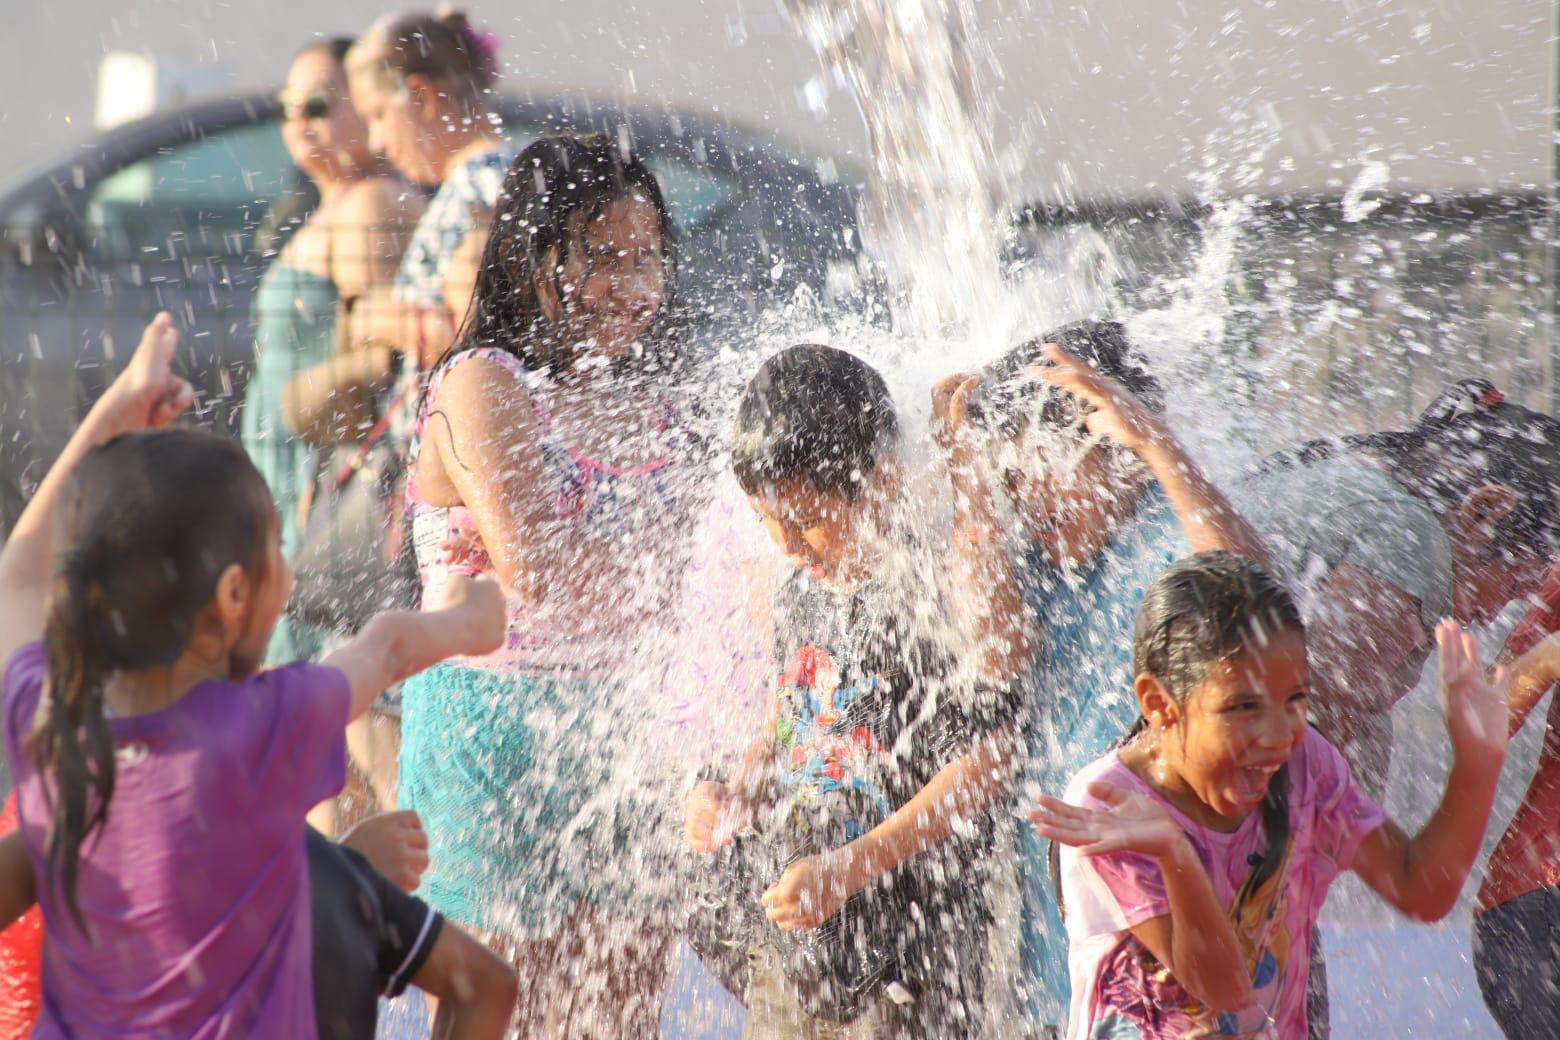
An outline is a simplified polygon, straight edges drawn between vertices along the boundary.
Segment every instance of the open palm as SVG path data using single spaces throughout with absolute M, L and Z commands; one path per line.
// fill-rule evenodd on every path
M 1107 808 L 1097 809 L 1071 805 L 1058 799 L 1043 795 L 1029 817 L 1042 836 L 1076 848 L 1085 855 L 1098 855 L 1122 851 L 1139 853 L 1156 857 L 1168 854 L 1184 836 L 1180 828 L 1162 806 L 1144 794 L 1105 782 L 1089 784 L 1088 794 L 1106 804 Z
M 1436 627 L 1443 710 L 1454 752 L 1458 756 L 1487 757 L 1504 753 L 1509 735 L 1509 721 L 1506 691 L 1507 673 L 1499 667 L 1488 677 L 1481 666 L 1474 638 L 1453 621 L 1445 620 Z

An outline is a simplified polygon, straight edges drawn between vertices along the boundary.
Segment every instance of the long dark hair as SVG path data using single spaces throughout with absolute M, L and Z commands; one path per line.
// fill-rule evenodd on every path
M 1265 644 L 1281 631 L 1304 632 L 1300 611 L 1285 587 L 1250 560 L 1225 551 L 1202 552 L 1175 562 L 1158 576 L 1148 590 L 1138 611 L 1133 640 L 1133 672 L 1153 676 L 1177 703 L 1184 705 L 1195 687 L 1205 680 L 1215 664 Z M 1242 889 L 1237 906 L 1254 893 L 1279 869 L 1288 845 L 1290 829 L 1288 808 L 1289 776 L 1287 764 L 1273 776 L 1260 807 L 1267 841 L 1262 857 Z M 1146 722 L 1140 718 L 1127 736 L 1143 731 Z
M 1395 483 L 1422 500 L 1439 517 L 1455 511 L 1470 492 L 1487 483 L 1509 486 L 1518 498 L 1514 509 L 1497 523 L 1491 548 L 1494 552 L 1523 552 L 1550 557 L 1560 545 L 1560 423 L 1555 418 L 1507 401 L 1493 383 L 1483 379 L 1467 379 L 1445 389 L 1407 430 L 1316 440 L 1271 455 L 1260 465 L 1259 472 L 1305 465 L 1354 453 L 1379 460 Z
M 549 281 L 560 301 L 568 298 L 561 282 L 563 264 L 579 243 L 585 228 L 614 202 L 636 195 L 651 204 L 657 213 L 668 294 L 675 275 L 675 241 L 668 209 L 657 180 L 638 156 L 625 156 L 611 139 L 603 135 L 548 134 L 529 145 L 514 161 L 501 188 L 477 277 L 471 306 L 456 341 L 446 356 L 478 346 L 493 346 L 512 352 L 532 371 L 563 370 L 574 358 L 560 328 L 545 317 L 537 290 L 538 280 Z M 647 356 L 645 363 L 666 362 L 671 358 Z M 660 313 L 665 314 L 670 300 L 664 296 Z M 645 338 L 658 343 L 654 329 Z
M 73 917 L 85 928 L 75 893 L 83 844 L 106 820 L 115 783 L 114 747 L 103 707 L 103 688 L 115 671 L 171 666 L 185 650 L 225 568 L 236 563 L 258 578 L 265 572 L 266 540 L 277 517 L 266 483 L 237 443 L 192 430 L 173 429 L 121 436 L 87 455 L 77 468 L 64 509 L 61 551 L 49 599 L 45 635 L 48 668 L 43 700 L 27 745 L 44 779 L 51 815 L 47 853 Z

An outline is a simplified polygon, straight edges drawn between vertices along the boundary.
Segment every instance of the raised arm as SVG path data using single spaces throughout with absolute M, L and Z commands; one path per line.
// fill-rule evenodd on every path
M 0 552 L 0 663 L 7 662 L 19 647 L 42 638 L 48 595 L 56 564 L 55 516 L 71 473 L 89 451 L 119 435 L 167 425 L 194 400 L 191 385 L 171 372 L 178 341 L 171 316 L 163 311 L 148 325 L 130 362 L 88 412 L 21 515 Z
M 1453 753 L 1453 763 L 1440 802 L 1420 832 L 1410 839 L 1395 823 L 1386 823 L 1363 839 L 1349 867 L 1384 900 L 1409 917 L 1425 921 L 1437 921 L 1451 911 L 1478 854 L 1488 820 L 1507 745 L 1508 719 L 1502 670 L 1489 680 L 1482 675 L 1473 638 L 1448 621 L 1436 627 L 1444 707 Z
M 491 579 L 452 578 L 440 609 L 422 612 L 394 611 L 376 615 L 356 637 L 324 658 L 321 664 L 339 669 L 346 675 L 351 689 L 349 722 L 363 715 L 382 691 L 452 656 L 488 654 L 502 645 L 506 621 L 503 593 Z
M 1560 631 L 1551 634 L 1515 661 L 1511 667 L 1508 701 L 1510 735 L 1515 735 L 1525 723 L 1529 715 L 1546 693 L 1560 682 Z
M 1001 532 L 986 459 L 969 420 L 969 400 L 981 381 L 978 376 L 956 375 L 939 381 L 933 388 L 934 432 L 947 457 L 954 498 L 954 529 L 952 533 L 951 569 L 957 590 L 965 601 L 981 651 L 981 674 L 994 683 L 1012 682 L 1030 666 L 1035 645 L 1026 626 L 1026 614 L 1012 555 Z
M 1259 535 L 1216 487 L 1176 439 L 1164 422 L 1116 381 L 1100 373 L 1080 359 L 1051 343 L 1042 350 L 1054 366 L 1034 366 L 1029 369 L 1031 376 L 1072 393 L 1094 407 L 1086 421 L 1090 430 L 1135 453 L 1161 485 L 1194 551 L 1227 550 L 1269 568 L 1272 563 Z
M 1089 794 L 1107 805 L 1103 810 L 1074 806 L 1044 795 L 1030 817 L 1043 837 L 1074 847 L 1085 857 L 1127 852 L 1153 857 L 1162 876 L 1169 912 L 1143 922 L 1130 930 L 1195 998 L 1216 1011 L 1240 1011 L 1253 1003 L 1254 993 L 1239 942 L 1225 908 L 1221 906 L 1200 858 L 1183 831 L 1160 806 L 1142 794 L 1101 782 L 1089 786 Z

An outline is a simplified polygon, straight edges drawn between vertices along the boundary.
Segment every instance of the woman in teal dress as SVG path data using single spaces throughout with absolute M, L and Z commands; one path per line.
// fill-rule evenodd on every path
M 337 317 L 371 286 L 391 281 L 399 261 L 405 233 L 420 211 L 420 197 L 386 171 L 370 150 L 367 131 L 350 102 L 343 60 L 352 40 L 330 40 L 309 46 L 294 58 L 282 96 L 284 142 L 293 161 L 319 189 L 320 206 L 290 239 L 263 276 L 255 300 L 256 357 L 240 422 L 243 444 L 270 487 L 280 512 L 283 553 L 292 556 L 315 472 L 315 445 L 325 445 L 350 432 L 350 423 L 322 416 L 318 403 L 356 386 L 385 384 L 392 362 L 387 350 L 365 351 L 339 358 L 334 351 Z M 266 661 L 278 664 L 313 656 L 321 649 L 324 633 L 286 617 L 277 627 Z

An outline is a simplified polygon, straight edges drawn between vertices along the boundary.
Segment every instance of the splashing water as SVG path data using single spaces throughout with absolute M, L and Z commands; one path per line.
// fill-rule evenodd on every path
M 924 333 L 945 325 L 969 329 L 981 320 L 981 303 L 1004 295 L 997 251 L 999 202 L 991 144 L 991 119 L 977 71 L 981 55 L 971 33 L 970 9 L 964 3 L 939 0 L 786 0 L 786 7 L 820 57 L 849 84 L 866 123 L 870 156 L 870 200 L 862 217 L 864 239 L 875 247 L 874 256 L 886 269 L 902 327 Z
M 933 546 L 946 528 L 949 495 L 926 436 L 931 383 L 954 371 L 974 371 L 1023 340 L 1074 318 L 1119 314 L 1167 391 L 1169 419 L 1218 478 L 1229 478 L 1263 452 L 1307 433 L 1384 424 L 1378 418 L 1408 411 L 1445 372 L 1348 393 L 1350 382 L 1394 365 L 1430 335 L 1456 336 L 1479 319 L 1481 301 L 1473 298 L 1422 319 L 1397 307 L 1395 328 L 1372 325 L 1372 312 L 1424 291 L 1406 258 L 1446 243 L 1454 259 L 1440 284 L 1458 282 L 1456 230 L 1428 239 L 1425 225 L 1373 226 L 1391 172 L 1381 163 L 1365 164 L 1344 196 L 1341 219 L 1296 233 L 1291 215 L 1265 213 L 1256 197 L 1223 198 L 1215 177 L 1205 187 L 1206 209 L 1178 223 L 1033 231 L 1018 251 L 1011 213 L 1019 205 L 993 151 L 987 82 L 1001 74 L 976 33 L 969 0 L 785 0 L 791 17 L 833 74 L 849 86 L 867 124 L 871 194 L 861 221 L 871 258 L 887 282 L 891 323 L 848 307 L 829 309 L 806 287 L 710 360 L 698 391 L 717 442 L 729 426 L 732 404 L 759 361 L 794 342 L 825 342 L 861 355 L 884 373 L 908 433 L 905 523 L 913 542 Z M 763 718 L 765 689 L 772 677 L 767 633 L 756 627 L 751 597 L 771 592 L 784 567 L 721 459 L 688 479 L 710 508 L 682 534 L 692 543 L 678 604 L 636 633 L 619 673 L 594 703 L 534 720 L 539 746 L 570 739 L 571 726 L 586 729 L 608 779 L 565 830 L 578 870 L 593 871 L 610 858 L 619 876 L 598 878 L 603 888 L 664 905 L 675 901 L 691 870 L 681 846 L 679 813 L 688 778 L 702 763 L 740 755 Z M 914 590 L 939 561 L 927 552 L 883 547 L 883 582 Z M 989 1002 L 992 1019 L 1008 1017 L 1002 972 L 1011 969 L 1011 936 L 999 932 Z M 955 652 L 966 634 L 943 616 L 916 617 L 918 633 Z M 1524 245 L 1524 233 L 1499 225 L 1491 235 L 1497 257 Z M 1482 277 L 1493 287 L 1521 280 L 1481 253 Z M 1064 469 L 1077 447 L 1052 453 L 1042 441 L 1024 445 Z M 665 591 L 629 585 L 622 598 L 650 603 Z M 1251 164 L 1259 165 L 1270 135 L 1257 131 Z M 1336 356 L 1340 328 L 1356 354 Z M 1010 879 L 996 883 L 998 903 L 1012 897 Z M 634 856 L 612 857 L 626 832 Z M 1236 170 L 1231 183 L 1252 182 L 1251 170 Z M 1532 301 L 1520 301 L 1516 313 L 1531 320 Z M 613 804 L 632 792 L 632 808 Z

